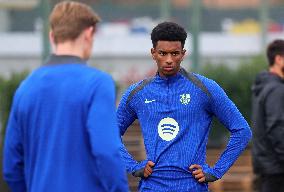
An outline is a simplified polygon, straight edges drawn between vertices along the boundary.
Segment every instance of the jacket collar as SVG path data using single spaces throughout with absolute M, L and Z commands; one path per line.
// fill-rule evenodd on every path
M 57 55 L 53 54 L 51 55 L 50 55 L 48 59 L 44 62 L 44 65 L 52 65 L 56 64 L 54 65 L 63 64 L 86 64 L 86 61 L 82 59 L 79 57 L 71 55 Z
M 181 72 L 181 69 L 178 73 L 172 76 L 166 77 L 161 77 L 158 72 L 156 73 L 155 78 L 157 82 L 161 82 L 162 84 L 162 82 L 167 83 L 173 83 L 182 78 L 183 76 Z

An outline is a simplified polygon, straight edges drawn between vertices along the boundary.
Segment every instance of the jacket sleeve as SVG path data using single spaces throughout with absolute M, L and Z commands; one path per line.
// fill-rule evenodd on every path
M 127 100 L 128 100 L 129 95 L 133 89 L 134 85 L 128 89 L 122 97 L 122 98 L 118 107 L 117 112 L 118 124 L 120 131 L 120 135 L 123 136 L 127 129 L 137 118 L 136 112 L 135 111 L 130 105 Z M 123 158 L 126 165 L 126 171 L 133 174 L 136 171 L 142 168 L 144 168 L 147 162 L 146 160 L 141 162 L 137 162 L 127 150 L 124 144 L 122 142 L 120 149 Z
M 24 173 L 24 156 L 22 140 L 19 124 L 17 123 L 16 112 L 16 106 L 14 105 L 13 104 L 10 114 L 7 126 L 7 131 L 6 131 L 4 147 L 3 172 L 4 178 L 9 186 L 10 190 L 14 192 L 25 192 L 26 190 L 26 185 Z
M 101 179 L 100 182 L 105 191 L 111 191 L 109 192 L 120 191 L 128 191 L 127 181 L 126 177 L 125 166 L 122 160 L 119 149 L 120 145 L 119 130 L 118 132 L 117 121 L 115 111 L 115 92 L 113 80 L 107 75 L 106 75 L 96 81 L 96 86 L 94 89 L 94 93 L 89 105 L 89 110 L 87 122 L 87 131 L 93 156 L 96 169 L 95 170 Z
M 273 89 L 266 98 L 265 103 L 266 126 L 265 127 L 267 128 L 266 133 L 269 139 L 273 146 L 273 148 L 278 158 L 283 165 L 284 163 L 284 139 L 283 141 L 284 135 L 284 88 L 280 89 L 282 88 L 276 87 L 278 88 Z
M 250 128 L 248 124 L 233 102 L 231 101 L 220 86 L 212 80 L 210 87 L 209 85 L 209 90 L 212 95 L 211 102 L 211 111 L 217 118 L 229 131 L 231 135 L 228 143 L 225 149 L 216 163 L 212 168 L 207 169 L 208 173 L 220 179 L 229 169 L 237 159 L 246 147 L 252 136 Z

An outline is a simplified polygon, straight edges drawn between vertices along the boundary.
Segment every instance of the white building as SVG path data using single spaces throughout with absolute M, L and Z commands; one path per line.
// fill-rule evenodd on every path
M 99 33 L 96 36 L 93 51 L 93 56 L 88 63 L 112 74 L 115 80 L 122 81 L 128 78 L 130 72 L 136 74 L 138 79 L 151 71 L 155 70 L 155 65 L 152 60 L 150 54 L 150 50 L 152 46 L 149 34 L 126 34 L 112 33 L 107 34 Z M 233 35 L 222 33 L 203 33 L 200 38 L 200 45 L 201 63 L 222 63 L 237 64 L 240 58 L 246 58 L 255 55 L 262 54 L 262 50 L 260 36 L 256 35 Z M 8 76 L 14 72 L 19 72 L 25 70 L 32 70 L 41 65 L 42 42 L 40 33 L 2 33 L 0 36 L 0 76 Z M 190 35 L 185 46 L 187 50 L 187 55 L 183 64 L 186 68 L 190 68 L 190 66 L 191 42 Z M 268 35 L 268 41 L 277 38 L 283 38 L 284 34 L 282 33 Z

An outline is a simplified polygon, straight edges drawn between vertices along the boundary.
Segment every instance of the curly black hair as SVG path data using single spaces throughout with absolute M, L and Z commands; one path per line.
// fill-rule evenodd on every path
M 266 55 L 267 53 L 267 58 L 270 66 L 272 66 L 274 64 L 276 55 L 279 55 L 284 56 L 284 40 L 280 39 L 277 39 L 275 40 L 268 45 Z
M 186 33 L 185 29 L 176 23 L 172 22 L 163 22 L 154 27 L 151 34 L 151 38 L 153 46 L 153 48 L 155 48 L 159 40 L 164 41 L 180 41 L 183 49 L 185 42 L 185 41 L 187 37 L 187 33 Z

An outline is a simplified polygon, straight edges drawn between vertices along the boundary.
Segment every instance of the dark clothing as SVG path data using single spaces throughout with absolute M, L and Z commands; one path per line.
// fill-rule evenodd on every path
M 283 190 L 284 188 L 284 174 L 274 174 L 272 175 L 261 175 L 257 176 L 256 180 L 257 180 L 255 184 L 256 186 L 255 191 L 258 192 L 279 192 Z
M 256 78 L 255 83 L 252 88 L 253 94 L 253 107 L 252 105 L 253 114 L 252 118 L 253 122 L 252 126 L 253 128 L 253 145 L 252 152 L 254 173 L 261 175 L 267 175 L 284 174 L 284 80 L 278 76 L 272 73 L 268 72 L 261 72 Z M 284 183 L 284 180 L 282 176 L 282 183 Z

